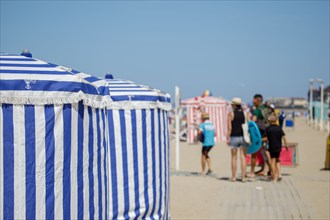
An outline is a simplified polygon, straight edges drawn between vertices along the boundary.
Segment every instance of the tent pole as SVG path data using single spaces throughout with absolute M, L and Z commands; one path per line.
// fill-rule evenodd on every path
M 178 171 L 180 168 L 180 132 L 180 96 L 180 91 L 179 87 L 176 86 L 175 89 L 175 120 L 176 136 L 176 170 Z
M 309 111 L 309 121 L 311 126 L 313 127 L 313 85 L 314 79 L 311 79 L 309 80 L 310 84 L 310 90 L 309 97 L 310 95 L 309 106 L 310 110 Z
M 321 79 L 317 79 L 317 80 L 320 84 L 320 97 L 321 95 L 320 100 L 320 130 L 323 131 L 324 125 L 324 81 Z

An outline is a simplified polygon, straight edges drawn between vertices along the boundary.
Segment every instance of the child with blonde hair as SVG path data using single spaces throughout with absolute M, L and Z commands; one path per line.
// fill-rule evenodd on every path
M 271 179 L 274 183 L 275 182 L 279 180 L 280 170 L 280 164 L 279 159 L 282 147 L 282 139 L 287 149 L 287 142 L 284 131 L 283 131 L 281 127 L 276 124 L 277 118 L 274 114 L 270 115 L 268 119 L 271 125 L 266 128 L 266 136 L 269 147 L 268 148 L 271 160 L 270 162 L 271 168 Z

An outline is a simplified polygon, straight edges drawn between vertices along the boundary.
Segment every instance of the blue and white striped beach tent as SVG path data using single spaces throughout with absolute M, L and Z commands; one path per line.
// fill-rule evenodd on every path
M 168 94 L 124 80 L 104 80 L 64 67 L 48 63 L 29 57 L 0 53 L 0 162 L 0 219 L 80 219 L 91 218 L 105 219 L 126 218 L 167 219 L 169 215 L 169 131 L 167 111 L 171 109 L 170 98 Z
M 169 129 L 168 112 L 171 108 L 170 95 L 148 87 L 136 84 L 128 80 L 107 79 L 110 96 L 112 103 L 107 107 L 109 143 L 110 147 L 109 154 L 109 167 L 110 171 L 109 180 L 109 211 L 109 219 L 169 219 L 169 213 Z
M 24 56 L 11 55 L 0 53 L 0 60 L 0 200 L 0 219 L 104 219 L 108 218 L 110 202 L 108 183 L 109 165 L 107 137 L 105 131 L 107 127 L 107 114 L 106 107 L 110 102 L 107 90 L 106 81 L 66 68 Z

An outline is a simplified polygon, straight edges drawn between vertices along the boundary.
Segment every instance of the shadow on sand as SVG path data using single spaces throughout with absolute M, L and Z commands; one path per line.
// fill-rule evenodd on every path
M 216 180 L 221 181 L 225 181 L 232 182 L 230 178 L 228 177 L 221 177 L 213 173 L 209 174 L 203 175 L 199 172 L 181 171 L 176 171 L 172 170 L 171 172 L 171 176 L 179 176 L 194 177 L 198 177 L 213 178 Z M 270 181 L 269 176 L 257 176 L 254 178 L 247 178 L 246 182 L 256 182 L 254 181 L 268 182 Z M 283 173 L 282 176 L 291 176 L 291 174 L 285 173 Z M 236 182 L 240 182 L 242 181 L 239 177 Z
M 228 177 L 220 177 L 217 175 L 213 173 L 209 174 L 203 175 L 199 172 L 180 171 L 173 171 L 172 169 L 171 174 L 171 176 L 180 176 L 193 177 L 197 177 L 214 178 L 216 180 L 223 181 L 227 181 L 231 182 L 230 178 Z M 242 179 L 237 179 L 237 182 L 240 182 L 241 180 Z M 249 180 L 248 181 L 249 183 Z

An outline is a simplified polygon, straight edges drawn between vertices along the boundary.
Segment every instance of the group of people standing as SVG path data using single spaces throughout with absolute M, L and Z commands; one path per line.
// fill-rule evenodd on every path
M 231 104 L 232 110 L 228 115 L 228 119 L 227 143 L 231 150 L 231 167 L 232 175 L 230 180 L 234 182 L 237 180 L 236 170 L 237 172 L 237 163 L 238 151 L 241 164 L 242 182 L 246 182 L 248 177 L 254 179 L 256 175 L 262 175 L 266 176 L 270 174 L 270 180 L 274 182 L 281 180 L 280 160 L 279 159 L 282 146 L 287 146 L 285 135 L 282 129 L 283 121 L 281 123 L 279 115 L 275 111 L 274 105 L 267 102 L 263 104 L 263 98 L 261 94 L 256 94 L 253 98 L 253 105 L 250 111 L 245 111 L 242 106 L 242 100 L 239 98 L 233 98 Z M 264 157 L 266 162 L 260 171 L 255 172 L 257 152 L 251 155 L 251 167 L 250 172 L 246 173 L 246 159 L 248 143 L 247 144 L 243 137 L 243 130 L 242 125 L 250 120 L 254 121 L 258 127 L 262 138 L 262 146 L 260 151 Z M 209 115 L 205 112 L 201 114 L 203 122 L 200 126 L 199 132 L 198 134 L 202 143 L 202 175 L 208 174 L 212 173 L 211 160 L 208 154 L 214 145 L 215 129 L 213 124 L 209 119 Z M 284 145 L 281 144 L 283 140 Z

